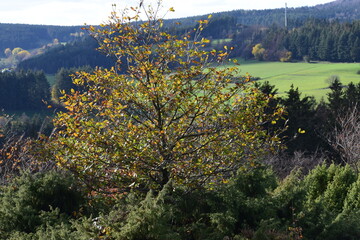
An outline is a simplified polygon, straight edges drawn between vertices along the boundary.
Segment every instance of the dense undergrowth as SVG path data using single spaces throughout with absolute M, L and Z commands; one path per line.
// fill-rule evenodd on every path
M 120 197 L 115 195 L 103 197 L 85 195 L 77 181 L 68 173 L 53 170 L 34 174 L 24 173 L 7 184 L 1 187 L 0 202 L 0 234 L 2 239 L 152 239 L 358 239 L 360 235 L 360 198 L 360 178 L 350 166 L 329 165 L 321 164 L 306 175 L 299 170 L 295 170 L 282 181 L 266 166 L 239 171 L 237 176 L 231 179 L 229 183 L 212 190 L 200 189 L 190 190 L 169 182 L 160 192 L 132 193 Z

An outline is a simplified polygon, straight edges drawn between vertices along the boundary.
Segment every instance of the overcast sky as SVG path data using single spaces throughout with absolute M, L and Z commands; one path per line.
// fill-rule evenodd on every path
M 0 23 L 20 23 L 35 24 L 58 25 L 68 25 L 99 24 L 104 22 L 111 11 L 114 3 L 120 8 L 127 6 L 135 6 L 138 1 L 134 0 L 0 0 Z M 330 2 L 334 0 L 164 0 L 164 10 L 174 6 L 175 12 L 167 14 L 166 18 L 173 18 L 191 16 L 223 11 L 239 9 L 260 9 L 283 8 L 286 1 L 288 7 L 311 6 Z M 157 0 L 144 0 L 146 5 Z

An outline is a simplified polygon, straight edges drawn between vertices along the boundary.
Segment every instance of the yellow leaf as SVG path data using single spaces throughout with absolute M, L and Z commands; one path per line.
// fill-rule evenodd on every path
M 175 12 L 175 10 L 172 6 L 169 10 L 171 12 Z
M 303 134 L 306 132 L 306 131 L 300 128 L 298 129 L 298 133 Z

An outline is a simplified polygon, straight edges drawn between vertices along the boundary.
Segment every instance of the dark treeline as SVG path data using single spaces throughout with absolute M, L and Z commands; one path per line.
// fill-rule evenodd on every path
M 208 26 L 202 31 L 202 36 L 211 39 L 232 39 L 231 42 L 223 42 L 217 43 L 217 47 L 222 48 L 222 45 L 230 45 L 236 47 L 232 53 L 232 57 L 241 57 L 248 59 L 253 57 L 252 49 L 256 44 L 261 43 L 265 50 L 264 56 L 263 60 L 277 61 L 284 57 L 286 54 L 291 53 L 291 59 L 308 61 L 313 60 L 319 61 L 348 62 L 360 61 L 360 21 L 355 21 L 351 23 L 344 23 L 313 19 L 309 20 L 300 27 L 291 29 L 287 29 L 274 25 L 269 28 L 255 26 L 237 25 L 234 17 L 215 17 L 209 21 Z M 92 67 L 99 66 L 106 67 L 110 67 L 114 65 L 114 60 L 96 51 L 98 46 L 96 41 L 88 37 L 81 40 L 65 45 L 59 45 L 58 47 L 50 49 L 47 53 L 24 61 L 19 64 L 19 68 L 44 70 L 45 72 L 54 74 L 62 67 L 66 68 L 77 67 L 88 65 Z M 168 27 L 168 31 L 173 34 L 180 36 L 187 32 L 191 32 L 190 28 L 181 27 Z
M 33 138 L 37 138 L 41 132 L 41 134 L 49 135 L 52 130 L 52 118 L 55 111 L 66 111 L 61 104 L 60 97 L 64 94 L 69 94 L 72 90 L 81 91 L 81 89 L 73 83 L 72 78 L 79 71 L 91 72 L 93 70 L 88 66 L 77 68 L 62 68 L 56 73 L 54 85 L 51 88 L 43 72 L 37 71 L 26 71 L 22 70 L 18 71 L 0 73 L 0 108 L 3 112 L 0 115 L 0 129 L 3 129 L 0 133 L 0 147 L 6 139 L 16 136 L 21 136 Z
M 0 73 L 0 108 L 6 111 L 25 110 L 38 110 L 46 108 L 45 102 L 50 100 L 49 84 L 43 72 L 31 71 L 17 71 L 15 72 L 8 72 Z
M 289 8 L 287 9 L 288 17 L 288 26 L 292 28 L 301 26 L 308 18 L 335 20 L 342 22 L 350 22 L 360 18 L 360 13 L 358 10 L 359 0 L 339 0 L 328 3 L 318 5 L 311 7 L 292 8 L 290 3 L 288 4 Z M 246 25 L 253 25 L 269 27 L 273 25 L 284 26 L 284 8 L 259 10 L 241 10 L 241 5 L 233 7 L 235 10 L 224 12 L 211 13 L 215 17 L 230 17 L 235 19 L 237 24 Z M 174 19 L 168 20 L 165 22 L 171 24 L 177 21 L 182 23 L 185 26 L 191 26 L 196 21 L 200 19 L 207 19 L 207 14 L 202 16 L 198 16 L 179 19 Z
M 343 146 L 339 146 L 336 140 L 340 135 L 336 135 L 346 127 L 341 124 L 345 118 L 350 118 L 351 113 L 358 114 L 358 113 L 351 112 L 360 105 L 360 83 L 356 84 L 351 83 L 344 86 L 336 76 L 329 87 L 331 91 L 328 93 L 326 101 L 316 102 L 314 98 L 309 96 L 301 96 L 301 92 L 296 88 L 292 87 L 287 91 L 285 96 L 276 99 L 269 103 L 269 111 L 278 104 L 282 105 L 286 112 L 284 119 L 278 122 L 274 125 L 268 126 L 269 130 L 279 129 L 285 129 L 280 136 L 286 146 L 285 153 L 292 155 L 297 152 L 301 152 L 307 156 L 320 154 L 339 163 L 345 162 L 349 163 L 351 160 L 344 151 Z M 267 81 L 262 84 L 255 84 L 263 93 L 270 95 L 275 95 L 277 91 L 274 86 L 269 84 Z
M 339 62 L 351 62 L 360 60 L 360 21 L 355 21 L 351 23 L 347 23 L 331 22 L 323 20 L 310 20 L 301 27 L 287 31 L 283 29 L 276 28 L 272 28 L 268 30 L 263 41 L 263 46 L 273 52 L 285 49 L 291 52 L 294 59 L 300 60 L 304 58 L 307 58 L 311 60 L 317 60 Z M 278 49 L 272 49 L 272 44 L 278 40 L 280 35 L 282 38 L 282 43 L 275 45 Z
M 47 108 L 50 103 L 50 86 L 43 72 L 35 71 L 22 71 L 0 73 L 0 110 L 2 111 L 0 115 L 0 147 L 4 147 L 7 143 L 10 143 L 21 136 L 25 138 L 29 137 L 33 138 L 37 138 L 40 133 L 48 135 L 52 132 L 52 125 L 50 115 L 52 114 Z
M 73 75 L 80 71 L 91 72 L 93 68 L 86 66 L 76 68 L 61 68 L 55 76 L 55 83 L 51 88 L 43 71 L 24 70 L 0 72 L 0 110 L 4 110 L 6 113 L 13 112 L 39 112 L 42 110 L 47 109 L 52 102 L 56 105 L 60 100 L 61 92 L 66 93 L 70 93 L 71 88 L 77 91 L 80 90 L 72 81 Z
M 303 26 L 288 32 L 284 40 L 284 47 L 291 51 L 294 59 L 301 59 L 307 55 L 312 60 L 320 60 L 340 62 L 360 61 L 360 21 L 355 21 L 351 23 L 343 23 L 324 21 L 317 21 L 313 20 L 308 22 Z
M 332 21 L 311 19 L 306 22 L 303 26 L 291 29 L 287 29 L 274 25 L 269 28 L 262 28 L 254 26 L 239 26 L 236 33 L 234 35 L 232 43 L 235 48 L 234 56 L 243 56 L 245 59 L 253 57 L 252 52 L 253 46 L 260 43 L 265 50 L 262 60 L 275 61 L 279 61 L 287 52 L 291 53 L 291 59 L 308 61 L 312 60 L 319 61 L 346 62 L 353 62 L 360 61 L 360 21 L 355 21 L 351 23 L 330 22 Z

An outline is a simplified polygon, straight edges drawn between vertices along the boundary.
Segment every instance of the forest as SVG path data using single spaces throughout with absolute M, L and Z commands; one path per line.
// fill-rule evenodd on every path
M 310 19 L 300 26 L 290 29 L 273 26 L 261 28 L 239 24 L 231 17 L 209 16 L 197 22 L 191 29 L 182 25 L 177 29 L 168 26 L 164 20 L 157 18 L 156 9 L 140 5 L 123 11 L 124 15 L 112 13 L 107 23 L 101 26 L 90 26 L 85 29 L 91 38 L 53 46 L 44 54 L 22 61 L 17 70 L 7 70 L 0 73 L 0 106 L 5 109 L 0 118 L 0 239 L 126 239 L 130 240 L 145 239 L 226 239 L 230 240 L 261 239 L 360 239 L 360 180 L 359 171 L 360 149 L 360 83 L 344 84 L 335 76 L 328 80 L 330 92 L 318 103 L 312 96 L 305 96 L 294 86 L 280 96 L 272 83 L 240 75 L 235 56 L 258 58 L 263 61 L 281 57 L 283 61 L 307 60 L 356 61 L 351 40 L 356 40 L 359 23 Z M 52 86 L 48 82 L 44 72 L 56 73 Z M 141 19 L 140 11 L 148 11 L 148 19 Z M 347 39 L 347 49 L 340 47 L 343 38 Z M 231 36 L 230 41 L 213 43 L 215 39 L 226 39 Z M 243 46 L 238 41 L 241 37 L 246 38 Z M 332 60 L 321 54 L 329 52 Z M 24 113 L 10 115 L 8 111 Z M 96 47 L 100 55 L 93 54 Z M 324 50 L 331 42 L 333 47 Z
M 81 26 L 74 26 L 70 27 L 62 26 L 31 25 L 25 24 L 12 24 L 0 23 L 0 30 L 1 34 L 0 39 L 0 49 L 13 48 L 19 47 L 28 50 L 40 47 L 48 43 L 53 41 L 53 39 L 57 39 L 61 42 L 67 42 L 75 40 L 77 36 L 82 32 Z M 0 56 L 2 57 L 5 52 L 1 51 Z
M 49 101 L 50 99 L 49 89 L 50 87 L 48 82 L 43 72 L 25 71 L 21 71 L 17 72 L 5 72 L 0 74 L 0 83 L 1 87 L 0 92 L 0 104 L 3 109 L 10 110 L 38 110 L 47 106 L 43 106 L 43 101 Z
M 278 25 L 273 25 L 269 27 L 250 26 L 238 24 L 234 17 L 223 16 L 210 19 L 201 36 L 208 38 L 210 42 L 206 44 L 209 51 L 213 48 L 220 50 L 225 45 L 234 49 L 231 53 L 231 58 L 238 58 L 251 59 L 255 57 L 258 60 L 271 61 L 304 61 L 308 62 L 317 61 L 342 62 L 356 62 L 360 61 L 360 21 L 344 22 L 325 20 L 327 19 L 309 19 L 303 22 L 301 26 L 289 29 Z M 65 45 L 59 45 L 50 49 L 44 53 L 30 58 L 25 59 L 18 64 L 18 68 L 23 69 L 42 70 L 49 74 L 54 74 L 62 67 L 70 68 L 88 65 L 92 67 L 98 66 L 109 67 L 114 64 L 114 60 L 95 50 L 98 46 L 98 43 L 88 36 Z M 190 32 L 190 36 L 194 37 L 195 32 L 191 32 L 193 28 L 198 26 L 185 27 L 181 25 L 178 27 L 165 27 L 166 31 L 174 35 L 181 35 L 185 32 Z M 254 53 L 254 46 L 258 46 L 261 54 Z

